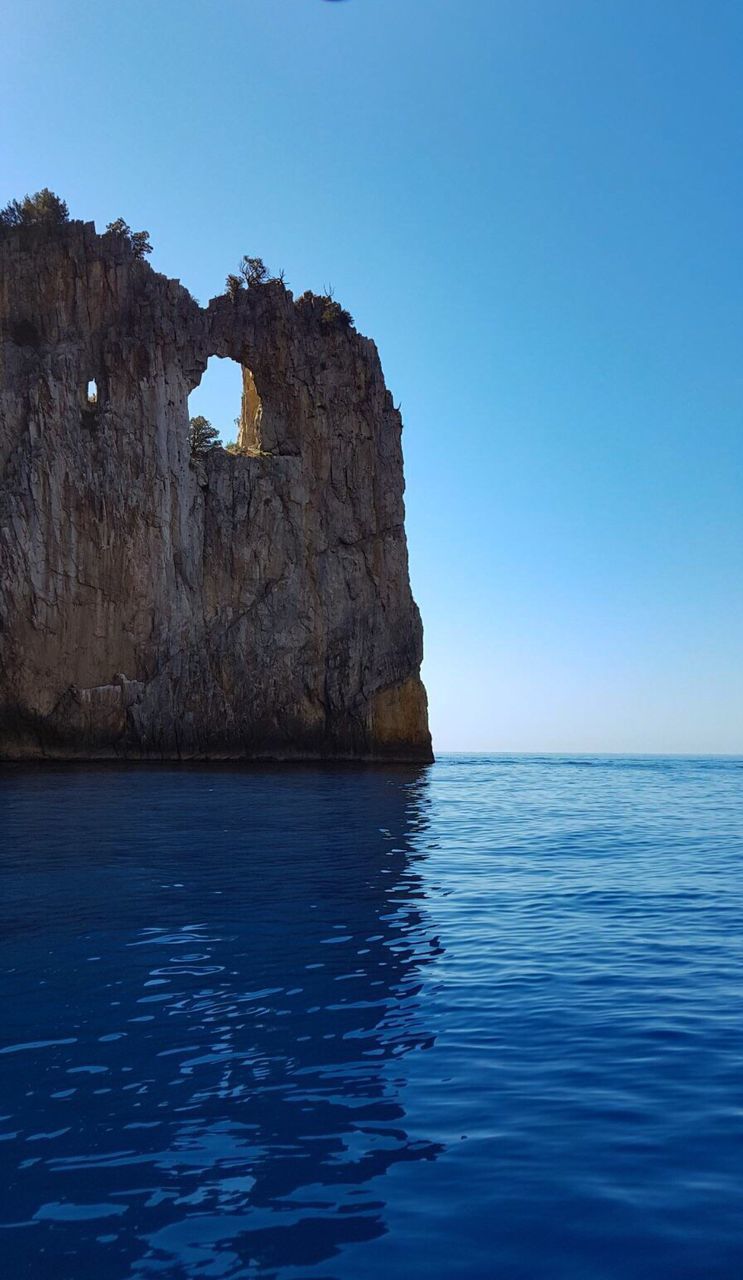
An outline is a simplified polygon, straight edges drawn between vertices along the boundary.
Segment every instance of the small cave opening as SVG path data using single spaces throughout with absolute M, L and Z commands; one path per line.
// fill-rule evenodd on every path
M 80 390 L 81 400 L 81 423 L 84 428 L 91 431 L 97 430 L 101 424 L 100 415 L 101 403 L 99 393 L 98 382 L 94 377 L 83 380 Z
M 188 397 L 188 409 L 192 454 L 202 454 L 210 448 L 220 445 L 231 454 L 254 456 L 260 453 L 260 426 L 262 407 L 252 372 L 230 357 L 211 356 L 201 379 Z

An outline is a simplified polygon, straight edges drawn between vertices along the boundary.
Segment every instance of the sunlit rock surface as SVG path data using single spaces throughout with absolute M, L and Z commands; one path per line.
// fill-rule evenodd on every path
M 376 347 L 310 298 L 297 303 L 279 281 L 255 286 L 200 308 L 184 288 L 135 258 L 124 239 L 79 222 L 58 227 L 5 229 L 0 235 L 0 752 L 2 758 L 275 758 L 430 759 L 425 691 L 419 677 L 422 649 L 421 621 L 410 591 L 404 523 L 401 419 L 385 386 Z M 218 448 L 195 460 L 190 455 L 187 399 L 213 354 L 232 357 L 243 366 L 240 456 Z

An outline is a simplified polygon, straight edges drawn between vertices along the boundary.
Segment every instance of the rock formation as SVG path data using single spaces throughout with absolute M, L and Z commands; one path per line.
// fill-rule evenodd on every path
M 296 301 L 280 282 L 258 283 L 200 307 L 178 281 L 168 280 L 137 258 L 125 236 L 75 223 L 0 229 L 0 759 L 199 758 L 431 759 L 425 693 L 419 675 L 423 644 L 419 615 L 410 593 L 404 525 L 401 420 L 385 387 L 376 348 L 321 299 L 308 295 Z M 218 447 L 195 459 L 190 452 L 187 399 L 212 355 L 229 356 L 242 365 L 244 390 L 237 457 Z

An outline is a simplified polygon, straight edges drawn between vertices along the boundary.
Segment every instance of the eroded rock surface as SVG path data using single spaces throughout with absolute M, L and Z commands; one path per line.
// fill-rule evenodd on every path
M 17 228 L 0 234 L 0 756 L 4 758 L 293 758 L 430 759 L 426 698 L 419 676 L 422 648 L 421 622 L 409 586 L 404 524 L 401 422 L 384 382 L 375 345 L 341 322 L 328 321 L 320 302 L 298 301 L 278 282 L 250 287 L 201 309 L 180 284 L 157 274 L 116 234 L 98 236 L 92 224 L 72 223 L 56 228 Z M 219 447 L 198 460 L 190 457 L 187 396 L 199 381 L 210 355 L 231 356 L 244 367 L 241 442 L 250 455 L 231 456 Z M 97 385 L 97 402 L 88 403 L 89 381 Z

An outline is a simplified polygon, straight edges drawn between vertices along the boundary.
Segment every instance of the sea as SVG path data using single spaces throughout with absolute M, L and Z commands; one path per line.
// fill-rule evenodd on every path
M 448 755 L 422 767 L 162 765 L 1 766 L 0 788 L 0 1273 L 8 1280 L 425 1280 L 738 1280 L 743 1274 L 743 759 L 725 758 Z

